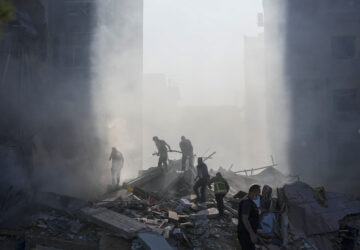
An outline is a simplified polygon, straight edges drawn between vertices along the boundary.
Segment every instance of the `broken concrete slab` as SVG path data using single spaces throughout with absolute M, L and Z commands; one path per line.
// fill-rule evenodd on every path
M 217 217 L 219 213 L 217 208 L 211 208 L 204 210 L 200 211 L 195 214 L 195 219 L 196 217 L 196 216 L 201 217 L 205 216 L 209 218 L 215 218 Z
M 125 200 L 129 198 L 132 194 L 129 190 L 125 189 L 119 189 L 112 192 L 108 192 L 103 195 L 96 204 L 96 205 L 101 206 L 107 206 L 107 204 L 110 204 L 118 200 Z
M 146 184 L 156 178 L 160 176 L 163 172 L 162 168 L 154 167 L 149 169 L 144 173 L 144 174 L 126 183 L 124 183 L 124 186 L 127 187 L 142 186 Z
M 337 231 L 338 229 L 338 220 L 349 214 L 360 214 L 360 201 L 352 199 L 343 194 L 339 194 L 330 192 L 325 192 L 326 194 L 328 206 L 325 207 L 316 200 L 314 196 L 312 187 L 303 182 L 298 182 L 289 185 L 285 185 L 283 189 L 285 195 L 287 199 L 287 204 L 289 208 L 289 220 L 292 226 L 303 229 L 306 235 L 322 234 Z
M 160 250 L 158 249 L 165 250 L 173 250 L 173 249 L 168 243 L 161 235 L 153 233 L 140 233 L 139 232 L 138 237 L 145 247 L 145 249 L 150 250 Z
M 88 220 L 102 227 L 104 227 L 112 231 L 122 237 L 129 239 L 135 238 L 138 232 L 152 231 L 149 227 L 129 217 L 124 215 L 105 208 L 90 207 L 86 207 L 80 210 L 81 215 L 85 216 Z
M 196 175 L 193 168 L 190 170 L 182 174 L 179 174 L 175 171 L 181 169 L 181 160 L 172 161 L 167 169 L 157 168 L 151 168 L 148 170 L 141 176 L 125 184 L 126 187 L 135 187 L 135 186 L 144 190 L 152 190 L 153 193 L 159 194 L 161 200 L 166 199 L 169 197 L 175 197 L 179 198 L 189 194 L 192 192 L 193 181 Z

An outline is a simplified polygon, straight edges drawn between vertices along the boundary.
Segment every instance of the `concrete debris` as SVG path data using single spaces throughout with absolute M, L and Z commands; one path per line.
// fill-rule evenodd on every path
M 257 200 L 260 212 L 260 227 L 257 233 L 261 243 L 257 249 L 336 249 L 338 223 L 339 219 L 346 218 L 347 224 L 356 229 L 360 229 L 360 201 L 352 199 L 344 195 L 328 192 L 323 188 L 313 188 L 302 182 L 289 183 L 287 177 L 274 168 L 267 168 L 260 174 L 249 176 L 240 175 L 228 170 L 220 169 L 232 188 L 224 198 L 225 216 L 219 216 L 213 192 L 207 190 L 208 202 L 197 203 L 192 190 L 195 174 L 191 168 L 182 173 L 178 171 L 181 167 L 181 162 L 172 161 L 168 169 L 154 168 L 142 172 L 141 176 L 127 183 L 124 187 L 110 190 L 96 200 L 90 202 L 54 193 L 41 193 L 33 195 L 23 191 L 10 191 L 11 195 L 0 195 L 1 210 L 6 216 L 0 216 L 0 247 L 8 246 L 12 249 L 21 241 L 27 248 L 60 249 L 175 249 L 239 249 L 237 235 L 238 213 L 238 205 L 241 199 L 245 197 L 250 184 L 254 182 L 262 184 L 263 189 L 261 198 Z M 14 211 L 8 212 L 13 207 Z
M 201 218 L 201 217 L 205 216 L 209 218 L 215 218 L 217 217 L 219 213 L 217 209 L 218 208 L 208 208 L 210 209 L 203 210 L 196 213 L 195 217 Z
M 87 207 L 80 210 L 81 214 L 85 216 L 88 220 L 102 227 L 104 227 L 111 231 L 127 239 L 135 238 L 138 232 L 145 231 L 150 231 L 150 229 L 145 225 L 129 217 L 115 212 L 105 208 Z
M 178 214 L 174 211 L 168 211 L 168 217 L 170 221 L 175 221 L 176 223 L 179 219 Z
M 183 199 L 185 198 L 181 199 L 180 198 L 180 202 L 183 206 L 187 206 L 191 207 L 192 203 L 187 199 Z
M 140 233 L 139 232 L 138 237 L 142 243 L 143 242 L 145 246 L 145 249 L 150 250 L 159 250 L 157 249 L 166 250 L 172 250 L 172 248 L 165 239 L 161 236 L 157 234 L 151 233 Z

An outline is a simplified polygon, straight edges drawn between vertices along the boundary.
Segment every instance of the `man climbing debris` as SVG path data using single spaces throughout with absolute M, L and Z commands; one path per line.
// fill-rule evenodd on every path
M 206 164 L 203 161 L 202 157 L 199 157 L 198 159 L 197 172 L 196 182 L 195 183 L 193 189 L 197 197 L 197 200 L 201 202 L 205 202 L 206 200 L 206 187 L 208 183 L 209 179 L 208 169 Z M 199 192 L 199 187 L 200 189 L 200 195 Z
M 156 153 L 155 154 L 159 156 L 158 167 L 160 167 L 164 166 L 165 168 L 167 167 L 168 155 L 168 151 L 172 151 L 170 146 L 163 140 L 161 140 L 156 136 L 154 136 L 153 139 L 157 148 L 158 152 Z
M 121 152 L 116 149 L 116 147 L 113 147 L 109 159 L 109 161 L 112 160 L 112 166 L 111 170 L 112 178 L 112 184 L 115 185 L 119 185 L 120 181 L 120 173 L 124 163 L 124 158 Z
M 191 141 L 183 136 L 181 136 L 181 140 L 179 144 L 182 154 L 182 171 L 185 171 L 186 167 L 186 160 L 188 160 L 190 168 L 191 167 L 193 167 L 193 147 Z
M 218 172 L 215 177 L 211 178 L 208 184 L 209 188 L 211 188 L 211 184 L 214 184 L 215 200 L 216 198 L 217 206 L 219 211 L 219 215 L 222 216 L 224 216 L 224 206 L 223 199 L 228 192 L 230 188 L 227 182 L 222 176 L 220 172 Z

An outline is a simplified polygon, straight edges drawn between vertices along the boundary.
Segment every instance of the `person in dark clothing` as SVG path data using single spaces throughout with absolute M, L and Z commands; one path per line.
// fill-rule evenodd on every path
M 259 211 L 256 205 L 253 200 L 260 194 L 260 185 L 254 184 L 250 186 L 248 195 L 241 201 L 239 205 L 238 216 L 238 238 L 242 249 L 247 250 L 251 250 L 255 249 L 255 244 L 257 240 L 257 236 L 256 234 L 259 223 Z
M 161 166 L 167 167 L 168 155 L 168 151 L 172 151 L 170 146 L 163 140 L 161 140 L 156 136 L 154 136 L 153 138 L 153 142 L 154 141 L 158 151 L 156 154 L 159 156 L 158 167 L 163 167 Z
M 209 181 L 208 186 L 210 187 L 212 183 L 214 183 L 214 187 L 215 197 L 217 204 L 218 209 L 219 211 L 219 215 L 222 216 L 224 215 L 224 206 L 223 199 L 228 192 L 230 188 L 227 182 L 222 176 L 220 172 L 218 172 L 215 177 L 214 177 Z
M 204 163 L 201 157 L 198 158 L 197 172 L 197 176 L 196 178 L 197 180 L 194 185 L 193 189 L 197 197 L 197 201 L 198 200 L 201 202 L 205 202 L 206 200 L 206 187 L 209 180 L 209 177 L 207 165 Z M 200 189 L 200 196 L 199 193 L 199 187 Z
M 338 236 L 340 240 L 340 249 L 343 250 L 351 250 L 355 249 L 355 244 L 358 233 L 358 230 L 355 228 L 351 227 L 347 225 L 344 219 L 340 219 L 342 220 L 339 220 L 339 227 Z
M 191 167 L 193 167 L 193 148 L 192 144 L 190 140 L 185 138 L 185 136 L 183 136 L 181 137 L 181 141 L 179 144 L 182 154 L 182 170 L 185 171 L 186 165 L 186 160 L 188 159 L 190 168 Z
M 112 160 L 112 166 L 111 170 L 112 176 L 112 184 L 115 185 L 119 185 L 120 181 L 120 173 L 124 163 L 124 158 L 121 152 L 119 151 L 114 147 L 113 146 L 109 159 L 109 161 Z

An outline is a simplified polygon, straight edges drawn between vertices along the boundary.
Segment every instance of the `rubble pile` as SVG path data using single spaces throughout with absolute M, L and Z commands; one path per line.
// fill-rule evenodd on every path
M 337 242 L 338 219 L 346 217 L 350 226 L 360 228 L 360 201 L 343 195 L 325 191 L 323 188 L 314 188 L 302 182 L 290 182 L 289 178 L 274 168 L 269 168 L 257 175 L 245 176 L 223 169 L 218 169 L 228 181 L 232 189 L 225 199 L 225 216 L 219 216 L 213 194 L 208 190 L 208 201 L 203 203 L 196 202 L 192 190 L 195 173 L 194 168 L 184 172 L 180 171 L 181 165 L 179 161 L 173 161 L 167 169 L 154 168 L 141 172 L 139 177 L 126 183 L 120 188 L 115 188 L 92 202 L 52 193 L 29 193 L 19 190 L 8 190 L 0 195 L 0 249 L 71 249 L 235 249 L 241 249 L 237 237 L 237 210 L 240 199 L 246 195 L 249 185 L 255 182 L 263 185 L 262 197 L 255 201 L 261 211 L 261 227 L 258 231 L 259 239 L 259 249 L 335 249 Z

